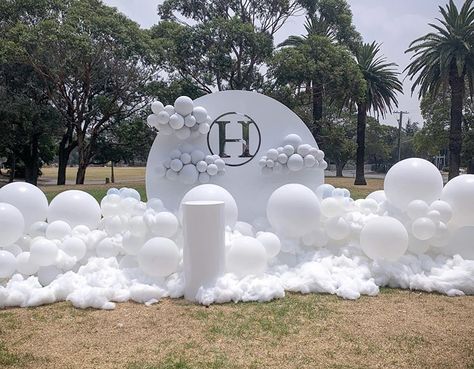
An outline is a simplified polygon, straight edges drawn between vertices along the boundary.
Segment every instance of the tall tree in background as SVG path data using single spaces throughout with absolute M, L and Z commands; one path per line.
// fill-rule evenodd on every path
M 290 16 L 294 14 L 300 7 L 297 1 L 286 0 L 276 1 L 266 1 L 262 0 L 252 1 L 166 0 L 159 7 L 159 14 L 162 21 L 151 29 L 151 33 L 164 49 L 168 66 L 167 73 L 197 85 L 204 93 L 209 93 L 216 89 L 220 90 L 231 89 L 257 90 L 261 88 L 264 78 L 263 64 L 273 51 L 273 36 Z
M 364 169 L 365 157 L 365 143 L 367 112 L 372 111 L 383 116 L 387 111 L 391 112 L 393 105 L 398 107 L 398 102 L 396 96 L 397 92 L 402 93 L 402 85 L 397 76 L 398 72 L 394 69 L 397 65 L 394 63 L 387 62 L 385 57 L 380 55 L 380 46 L 374 42 L 370 44 L 364 43 L 359 49 L 357 55 L 357 62 L 366 82 L 366 89 L 362 99 L 355 99 L 357 106 L 358 115 L 357 124 L 357 142 L 356 165 L 356 172 L 355 185 L 366 185 Z
M 436 31 L 427 34 L 413 41 L 407 51 L 414 53 L 412 60 L 407 68 L 408 74 L 414 80 L 412 91 L 418 86 L 420 87 L 419 96 L 436 95 L 439 90 L 449 88 L 451 95 L 450 127 L 449 136 L 449 179 L 458 176 L 461 162 L 463 102 L 465 94 L 465 85 L 467 81 L 472 96 L 474 92 L 474 9 L 472 0 L 466 0 L 459 12 L 453 1 L 451 0 L 445 8 L 439 7 L 442 18 L 438 20 L 442 25 L 429 24 Z
M 66 127 L 59 148 L 59 163 L 58 184 L 65 183 L 65 170 L 71 151 L 77 147 L 79 158 L 79 165 L 75 183 L 84 183 L 86 169 L 94 154 L 98 138 L 114 123 L 131 115 L 146 102 L 144 91 L 147 84 L 152 78 L 155 71 L 151 66 L 155 61 L 151 52 L 152 42 L 148 32 L 141 30 L 139 26 L 113 8 L 106 6 L 99 0 L 71 0 L 58 3 L 48 2 L 50 9 L 42 18 L 29 20 L 27 13 L 9 28 L 9 38 L 15 44 L 18 56 L 25 63 L 29 65 L 41 76 L 50 101 L 61 114 Z M 8 0 L 9 6 L 21 8 L 20 0 Z
M 295 49 L 278 52 L 271 63 L 278 83 L 293 83 L 299 91 L 303 89 L 311 101 L 312 115 L 312 125 L 315 138 L 318 139 L 322 128 L 323 110 L 324 100 L 329 101 L 334 100 L 336 94 L 340 95 L 338 100 L 345 99 L 341 91 L 347 92 L 351 95 L 357 95 L 361 80 L 350 53 L 356 51 L 361 41 L 360 35 L 355 29 L 352 23 L 352 14 L 349 6 L 345 0 L 305 0 L 301 2 L 307 13 L 305 25 L 306 35 L 300 36 L 290 36 L 278 46 L 281 47 L 289 47 Z

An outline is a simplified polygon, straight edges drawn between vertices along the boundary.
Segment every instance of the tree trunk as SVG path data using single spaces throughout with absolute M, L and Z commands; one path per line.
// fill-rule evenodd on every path
M 67 132 L 63 136 L 59 144 L 58 155 L 58 168 L 57 185 L 66 185 L 66 173 L 67 167 L 69 160 L 70 155 L 74 148 L 76 147 L 77 143 L 73 142 L 72 137 L 72 129 L 68 128 Z
M 343 177 L 343 169 L 345 165 L 346 164 L 338 161 L 336 161 L 336 177 Z
M 317 142 L 319 141 L 321 130 L 321 122 L 323 115 L 323 93 L 322 89 L 318 86 L 317 87 L 313 80 L 312 87 L 312 101 L 313 107 L 312 105 L 313 127 L 313 134 Z
M 87 166 L 88 166 L 85 162 L 80 160 L 76 176 L 76 184 L 84 184 Z
M 25 181 L 32 184 L 36 186 L 37 185 L 39 168 L 39 135 L 35 133 L 32 137 L 30 145 L 26 149 L 27 151 L 24 156 L 25 168 Z
M 449 138 L 449 180 L 459 175 L 461 158 L 462 140 L 462 116 L 464 92 L 464 76 L 459 77 L 457 74 L 457 70 L 454 64 L 451 69 L 450 81 L 451 93 L 451 116 Z
M 115 179 L 114 166 L 114 162 L 112 159 L 111 164 L 111 183 L 115 183 Z
M 356 176 L 354 184 L 357 185 L 367 185 L 365 178 L 364 168 L 365 160 L 365 139 L 366 121 L 367 107 L 365 103 L 360 103 L 362 104 L 358 104 L 357 125 L 357 142 L 356 165 Z
M 467 170 L 467 174 L 474 174 L 474 158 L 471 158 L 468 162 Z
M 90 147 L 93 143 L 93 137 L 89 143 L 86 142 L 85 137 L 85 132 L 77 132 L 78 151 L 79 161 L 78 168 L 76 176 L 76 184 L 84 184 L 86 172 L 88 166 L 90 162 Z
M 15 153 L 12 153 L 11 156 L 11 164 L 9 180 L 10 183 L 14 181 L 16 172 L 16 157 Z

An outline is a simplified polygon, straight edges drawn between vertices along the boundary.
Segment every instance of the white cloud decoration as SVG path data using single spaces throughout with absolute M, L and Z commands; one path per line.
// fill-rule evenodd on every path
M 324 159 L 324 152 L 321 150 L 308 144 L 303 144 L 301 137 L 295 134 L 289 134 L 284 138 L 282 146 L 275 148 L 270 148 L 265 155 L 260 158 L 259 163 L 263 173 L 266 174 L 286 172 L 296 172 L 307 169 L 313 168 L 322 169 L 322 170 L 326 169 L 328 164 Z
M 189 97 L 185 96 L 180 96 L 175 100 L 174 105 L 165 105 L 159 101 L 154 101 L 151 105 L 152 114 L 147 117 L 147 124 L 151 127 L 156 129 L 163 135 L 174 135 L 181 140 L 185 140 L 189 138 L 196 138 L 209 132 L 211 119 L 208 115 L 207 111 L 204 107 L 194 106 L 193 100 Z

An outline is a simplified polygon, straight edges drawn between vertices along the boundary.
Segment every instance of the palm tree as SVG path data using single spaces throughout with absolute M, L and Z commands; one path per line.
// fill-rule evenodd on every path
M 364 169 L 365 155 L 365 137 L 366 121 L 368 110 L 384 116 L 387 111 L 392 112 L 392 105 L 398 106 L 398 102 L 396 96 L 397 91 L 402 93 L 402 85 L 397 76 L 399 73 L 394 69 L 398 64 L 387 62 L 385 57 L 379 55 L 380 45 L 374 42 L 370 44 L 366 43 L 361 45 L 357 54 L 356 59 L 367 85 L 364 97 L 357 102 L 357 139 L 356 172 L 355 185 L 366 185 Z
M 445 89 L 449 86 L 451 94 L 451 111 L 449 141 L 449 179 L 459 175 L 460 162 L 462 145 L 462 126 L 463 102 L 465 91 L 465 84 L 467 79 L 471 95 L 474 93 L 474 9 L 472 5 L 473 0 L 467 0 L 459 12 L 453 1 L 451 0 L 446 8 L 438 7 L 443 19 L 437 19 L 442 25 L 430 24 L 436 31 L 427 34 L 413 41 L 405 52 L 414 52 L 411 62 L 406 69 L 411 80 L 416 77 L 412 87 L 412 94 L 416 87 L 420 86 L 419 97 L 436 94 L 440 89 Z

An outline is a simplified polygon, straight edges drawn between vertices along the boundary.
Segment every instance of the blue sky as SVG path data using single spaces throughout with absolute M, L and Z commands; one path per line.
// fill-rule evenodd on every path
M 404 53 L 410 42 L 414 39 L 430 31 L 429 22 L 434 22 L 439 15 L 438 6 L 446 4 L 447 0 L 348 0 L 353 13 L 355 26 L 362 35 L 366 42 L 376 41 L 382 43 L 382 51 L 389 60 L 398 64 L 401 73 L 409 62 L 410 56 Z M 156 10 L 159 2 L 154 0 L 103 0 L 109 5 L 117 7 L 120 11 L 137 22 L 146 29 L 159 21 Z M 411 81 L 404 79 L 404 95 L 398 96 L 399 102 L 399 108 L 410 112 L 409 117 L 414 121 L 422 122 L 417 94 L 411 95 Z M 304 33 L 303 25 L 305 16 L 298 16 L 290 19 L 275 37 L 277 43 L 285 39 L 288 35 Z M 396 115 L 385 117 L 382 122 L 393 125 L 397 125 Z M 463 0 L 454 0 L 458 6 L 462 6 Z

